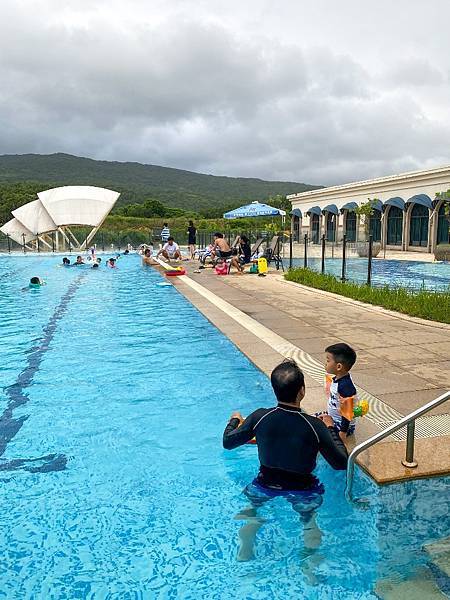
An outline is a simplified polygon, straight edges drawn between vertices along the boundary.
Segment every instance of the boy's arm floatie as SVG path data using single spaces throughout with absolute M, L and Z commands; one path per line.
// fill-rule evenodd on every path
M 364 416 L 368 413 L 369 409 L 369 405 L 367 400 L 362 400 L 354 407 L 354 396 L 347 398 L 340 398 L 340 412 L 343 418 L 349 421 L 353 420 L 353 418 L 358 417 Z

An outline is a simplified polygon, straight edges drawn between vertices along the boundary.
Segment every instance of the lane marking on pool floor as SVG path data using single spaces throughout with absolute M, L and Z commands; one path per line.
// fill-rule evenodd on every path
M 28 419 L 30 415 L 22 415 L 18 418 L 14 418 L 14 411 L 28 402 L 29 398 L 24 392 L 32 383 L 33 379 L 40 367 L 43 357 L 48 350 L 57 328 L 58 323 L 67 310 L 69 304 L 87 273 L 85 272 L 80 275 L 72 282 L 56 307 L 51 317 L 43 329 L 43 333 L 36 345 L 26 351 L 27 358 L 25 367 L 19 374 L 15 382 L 3 389 L 9 400 L 6 407 L 0 417 L 0 458 L 5 452 L 8 445 L 17 434 Z M 30 459 L 16 459 L 0 462 L 0 471 L 14 471 L 21 468 L 30 472 L 42 472 L 57 471 L 65 469 L 67 462 L 67 456 L 58 453 Z
M 286 358 L 293 358 L 304 372 L 317 382 L 324 384 L 325 372 L 323 365 L 309 354 L 254 319 L 187 276 L 181 276 L 180 280 L 251 333 L 269 346 L 275 351 Z M 356 386 L 359 398 L 369 401 L 370 410 L 365 418 L 377 425 L 380 429 L 384 429 L 405 416 L 361 387 Z M 416 420 L 416 437 L 426 438 L 445 435 L 450 433 L 450 415 L 438 415 L 430 417 L 422 417 Z M 392 435 L 397 439 L 402 440 L 406 439 L 406 429 Z

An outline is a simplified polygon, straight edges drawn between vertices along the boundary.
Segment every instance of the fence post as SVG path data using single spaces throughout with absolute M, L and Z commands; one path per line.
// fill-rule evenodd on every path
M 8 253 L 10 254 L 11 252 L 10 237 L 8 233 L 6 236 L 7 237 Z
M 367 281 L 367 285 L 371 287 L 371 282 L 372 262 L 373 240 L 373 236 L 371 234 L 369 237 L 368 258 L 368 264 Z
M 54 231 L 52 231 L 52 252 L 55 252 L 55 246 Z
M 341 280 L 344 282 L 346 279 L 345 275 L 346 271 L 346 245 L 347 243 L 346 234 L 343 235 L 342 244 L 342 267 Z
M 308 249 L 308 234 L 305 234 L 304 237 L 304 267 L 306 270 L 308 263 L 307 255 Z
M 102 249 L 103 253 L 105 251 L 104 236 L 104 232 L 102 231 L 101 239 L 102 241 Z
M 37 250 L 39 254 L 40 252 L 40 244 L 39 235 L 37 232 L 36 236 L 37 234 Z
M 322 235 L 321 244 L 322 249 L 321 264 L 321 273 L 324 274 L 325 270 L 325 251 L 326 247 L 325 240 L 325 234 Z
M 293 234 L 291 230 L 289 238 L 289 269 L 292 269 L 293 265 Z
M 69 253 L 73 252 L 72 251 L 72 247 L 70 237 L 68 237 L 68 239 Z
M 22 234 L 23 244 L 23 251 L 25 255 L 26 252 L 25 238 L 25 234 Z

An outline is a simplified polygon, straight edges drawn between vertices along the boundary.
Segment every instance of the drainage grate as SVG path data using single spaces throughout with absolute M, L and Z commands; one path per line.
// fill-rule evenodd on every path
M 428 438 L 446 435 L 450 435 L 450 414 L 444 414 L 442 415 L 436 415 L 421 417 L 416 420 L 415 429 L 415 438 Z M 406 433 L 407 431 L 406 426 L 392 435 L 395 439 L 402 440 L 406 440 Z M 376 423 L 383 431 L 397 422 L 397 420 L 391 421 L 379 421 Z

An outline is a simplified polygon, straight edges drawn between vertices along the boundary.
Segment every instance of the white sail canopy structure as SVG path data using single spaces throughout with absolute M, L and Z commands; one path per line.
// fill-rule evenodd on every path
M 14 218 L 0 228 L 2 232 L 18 243 L 27 244 L 37 239 L 37 246 L 39 250 L 39 240 L 49 247 L 49 243 L 52 239 L 47 234 L 54 232 L 61 234 L 64 245 L 64 240 L 70 245 L 74 242 L 76 247 L 82 246 L 68 226 L 78 225 L 92 227 L 92 231 L 84 238 L 84 246 L 89 243 L 113 207 L 120 195 L 119 193 L 108 189 L 91 186 L 63 186 L 38 193 L 38 199 L 28 203 L 11 212 Z
M 65 186 L 38 193 L 39 199 L 57 226 L 78 225 L 88 225 L 94 227 L 99 227 L 113 207 L 120 194 L 114 191 L 102 188 L 87 186 Z
M 19 244 L 27 244 L 35 239 L 36 235 L 25 227 L 23 225 L 17 218 L 13 218 L 1 227 L 0 229 L 5 235 L 9 235 L 10 238 Z
M 12 212 L 13 216 L 29 230 L 35 235 L 56 230 L 57 226 L 43 205 L 40 200 L 35 200 L 18 208 Z

